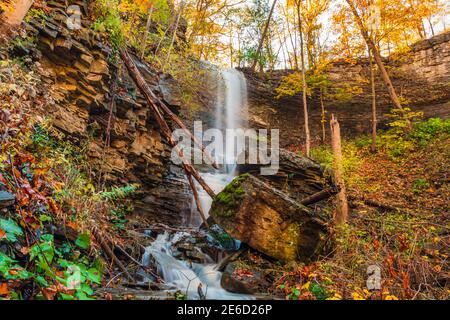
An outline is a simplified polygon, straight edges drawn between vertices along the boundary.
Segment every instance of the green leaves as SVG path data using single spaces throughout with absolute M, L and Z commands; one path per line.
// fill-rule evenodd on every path
M 4 236 L 8 241 L 13 242 L 17 241 L 17 237 L 15 236 L 19 236 L 23 235 L 23 233 L 22 229 L 18 226 L 16 222 L 11 219 L 6 220 L 4 219 L 0 219 L 0 230 L 3 230 L 5 234 Z
M 49 264 L 51 264 L 53 260 L 55 253 L 53 240 L 53 236 L 48 234 L 41 236 L 41 243 L 36 243 L 31 247 L 30 256 L 30 260 L 37 260 L 37 266 L 46 271 L 50 271 L 50 267 Z
M 82 233 L 84 234 L 80 234 L 76 240 L 75 243 L 77 246 L 83 249 L 88 249 L 90 246 L 90 237 L 89 233 Z
M 328 298 L 328 294 L 325 288 L 314 282 L 310 285 L 309 289 L 311 293 L 315 296 L 317 300 L 324 300 Z

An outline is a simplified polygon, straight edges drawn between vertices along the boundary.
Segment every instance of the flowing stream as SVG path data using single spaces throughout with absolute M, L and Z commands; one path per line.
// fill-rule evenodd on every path
M 170 236 L 167 232 L 157 236 L 156 240 L 146 249 L 143 259 L 143 264 L 148 266 L 151 262 L 151 257 L 156 262 L 158 273 L 164 280 L 166 285 L 174 287 L 187 295 L 188 299 L 200 299 L 199 286 L 206 299 L 253 299 L 254 296 L 230 293 L 222 288 L 220 283 L 222 274 L 216 270 L 217 265 L 213 263 L 199 264 L 176 259 L 173 255 L 173 245 L 188 234 L 180 232 Z M 245 78 L 241 72 L 234 69 L 220 71 L 217 96 L 217 102 L 215 114 L 215 126 L 224 132 L 228 129 L 242 128 L 244 124 L 242 120 L 247 108 L 247 86 Z M 219 163 L 224 163 L 223 158 L 228 160 L 221 170 L 202 172 L 202 176 L 208 185 L 217 193 L 223 190 L 226 185 L 231 182 L 236 174 L 234 150 L 226 146 L 224 154 L 214 154 Z M 199 195 L 203 209 L 207 215 L 213 201 L 202 188 L 198 186 Z M 194 212 L 189 226 L 199 227 L 201 223 L 198 213 Z

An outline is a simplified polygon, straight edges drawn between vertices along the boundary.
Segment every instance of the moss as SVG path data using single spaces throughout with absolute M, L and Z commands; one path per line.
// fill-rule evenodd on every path
M 249 176 L 249 174 L 243 174 L 234 179 L 230 184 L 226 186 L 224 190 L 215 197 L 212 209 L 212 214 L 216 216 L 223 217 L 234 217 L 239 206 L 240 201 L 244 196 L 245 192 L 243 188 L 241 187 L 241 183 L 246 180 Z

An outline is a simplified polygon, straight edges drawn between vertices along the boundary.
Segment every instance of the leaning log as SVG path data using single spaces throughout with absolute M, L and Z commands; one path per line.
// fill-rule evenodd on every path
M 186 160 L 181 149 L 177 145 L 176 141 L 173 139 L 171 131 L 161 112 L 153 98 L 154 95 L 138 69 L 126 50 L 121 50 L 120 54 L 123 61 L 128 70 L 131 77 L 139 89 L 146 99 L 149 105 L 153 111 L 163 136 L 175 150 L 178 154 L 183 163 L 183 167 L 186 173 L 193 176 L 207 193 L 212 197 L 216 196 L 214 192 L 206 183 L 195 168 Z
M 310 209 L 302 205 L 285 194 L 250 174 L 244 174 L 238 177 L 216 196 L 211 207 L 210 214 L 219 225 L 233 237 L 247 244 L 251 247 L 271 257 L 284 261 L 291 261 L 296 260 L 307 261 L 324 252 L 329 234 L 326 221 Z
M 240 173 L 249 173 L 256 176 L 263 181 L 287 194 L 287 195 L 300 203 L 308 199 L 304 205 L 310 205 L 323 200 L 327 199 L 335 194 L 335 187 L 329 178 L 324 174 L 324 171 L 320 164 L 309 158 L 301 156 L 284 149 L 279 149 L 279 169 L 277 173 L 273 175 L 260 175 L 260 170 L 263 165 L 259 164 L 245 164 L 238 167 Z

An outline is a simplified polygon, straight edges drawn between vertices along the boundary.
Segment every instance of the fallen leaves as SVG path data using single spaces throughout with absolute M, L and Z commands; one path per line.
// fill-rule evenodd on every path
M 10 293 L 8 287 L 7 283 L 0 283 L 0 296 L 3 295 L 8 295 Z

